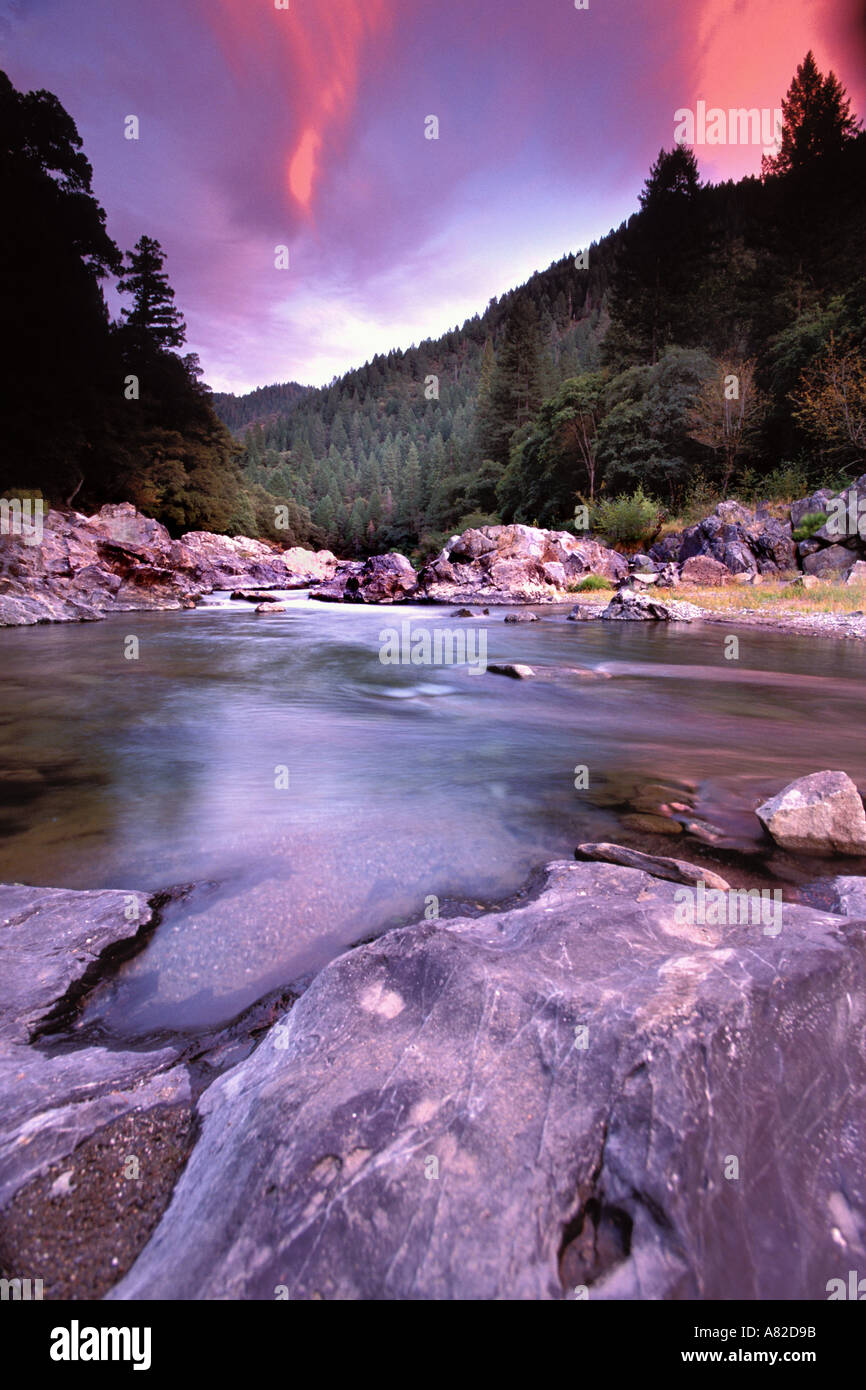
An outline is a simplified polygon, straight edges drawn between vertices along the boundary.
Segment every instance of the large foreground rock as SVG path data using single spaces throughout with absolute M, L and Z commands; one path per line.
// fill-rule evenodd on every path
M 615 582 L 627 576 L 628 563 L 623 556 L 599 542 L 569 534 L 516 524 L 472 528 L 451 539 L 439 555 L 419 573 L 419 595 L 439 601 L 501 603 L 562 601 L 568 598 L 570 586 L 588 574 L 595 574 Z
M 110 1296 L 119 1299 L 558 1299 L 585 1285 L 591 1298 L 826 1299 L 826 1282 L 863 1263 L 866 1252 L 866 923 L 788 904 L 775 937 L 755 926 L 702 926 L 682 919 L 682 888 L 627 867 L 561 863 L 550 866 L 541 895 L 509 911 L 398 929 L 333 961 L 252 1055 L 214 1083 L 201 1098 L 201 1135 L 162 1221 L 132 1269 Z
M 757 816 L 776 843 L 785 849 L 820 854 L 836 854 L 866 856 L 866 814 L 856 783 L 843 771 L 822 771 L 796 780 L 756 809 Z

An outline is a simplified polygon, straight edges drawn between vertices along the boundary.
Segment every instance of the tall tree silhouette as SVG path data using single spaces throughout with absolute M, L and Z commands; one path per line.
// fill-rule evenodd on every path
M 99 395 L 110 374 L 108 316 L 99 281 L 120 266 L 120 252 L 105 230 L 105 214 L 91 192 L 92 171 L 74 122 L 54 95 L 46 91 L 17 92 L 5 73 L 0 72 L 0 177 L 4 210 L 0 223 L 0 333 L 9 350 L 4 371 L 2 437 L 6 477 L 11 485 L 40 487 L 57 496 L 67 496 L 81 483 L 81 466 L 100 424 Z
M 126 325 L 140 342 L 165 350 L 180 347 L 185 342 L 186 328 L 182 315 L 174 303 L 175 293 L 163 268 L 165 257 L 160 243 L 155 239 L 145 235 L 140 238 L 132 252 L 127 253 L 123 274 L 118 283 L 120 293 L 131 293 L 134 298 L 133 308 L 122 311 Z
M 762 156 L 762 171 L 763 175 L 786 174 L 809 165 L 818 158 L 838 154 L 844 145 L 856 135 L 858 124 L 851 112 L 851 104 L 845 89 L 832 71 L 825 76 L 820 72 L 811 49 L 798 67 L 782 104 L 783 124 L 780 147 L 776 156 Z

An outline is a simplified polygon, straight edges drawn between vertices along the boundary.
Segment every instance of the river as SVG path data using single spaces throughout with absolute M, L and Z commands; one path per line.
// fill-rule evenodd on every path
M 95 994 L 87 1015 L 111 1034 L 129 1038 L 226 1022 L 267 991 L 302 978 L 359 938 L 433 910 L 432 901 L 494 902 L 517 890 L 533 868 L 587 840 L 613 840 L 693 859 L 711 852 L 690 836 L 667 838 L 623 830 L 617 787 L 660 780 L 694 784 L 695 809 L 739 847 L 737 881 L 796 880 L 798 871 L 767 859 L 752 807 L 795 777 L 821 768 L 842 769 L 866 785 L 863 687 L 866 645 L 741 628 L 739 659 L 727 660 L 723 625 L 567 623 L 564 610 L 542 610 L 538 624 L 504 625 L 504 609 L 467 622 L 445 607 L 368 608 L 311 602 L 304 593 L 290 595 L 291 611 L 265 616 L 220 594 L 191 613 L 130 613 L 87 625 L 61 625 L 0 631 L 0 879 L 68 888 L 191 889 L 169 905 L 149 946 Z M 419 667 L 382 664 L 380 632 L 409 619 L 413 628 L 474 626 L 486 634 L 488 662 L 527 662 L 538 668 L 583 666 L 611 678 L 590 680 L 563 672 L 548 679 L 518 681 L 454 666 Z M 131 635 L 138 639 L 138 659 L 128 659 Z

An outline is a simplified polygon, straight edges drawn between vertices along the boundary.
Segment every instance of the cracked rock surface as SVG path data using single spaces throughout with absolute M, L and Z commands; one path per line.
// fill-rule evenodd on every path
M 19 1191 L 52 1164 L 64 1158 L 103 1127 L 130 1113 L 140 1114 L 159 1106 L 189 1104 L 191 1094 L 186 1067 L 176 1065 L 178 1052 L 173 1046 L 151 1051 L 115 1051 L 97 1045 L 54 1051 L 41 1036 L 69 1018 L 78 1000 L 117 954 L 134 949 L 135 938 L 151 924 L 152 912 L 145 895 L 112 890 L 88 892 L 0 884 L 0 1142 L 0 1209 L 4 1208 Z
M 765 935 L 760 925 L 698 926 L 677 920 L 674 885 L 634 868 L 592 862 L 551 864 L 539 896 L 511 910 L 399 928 L 332 961 L 251 1055 L 213 1083 L 199 1101 L 200 1136 L 156 1232 L 109 1298 L 184 1299 L 356 1299 L 559 1299 L 583 1285 L 591 1298 L 824 1299 L 826 1282 L 866 1259 L 866 921 L 786 903 L 778 936 Z

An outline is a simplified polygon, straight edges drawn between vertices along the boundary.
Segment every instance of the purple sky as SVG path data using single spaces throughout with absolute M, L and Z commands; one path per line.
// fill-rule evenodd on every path
M 287 12 L 266 0 L 0 0 L 0 62 L 18 87 L 54 90 L 79 125 L 111 234 L 126 249 L 144 232 L 158 238 L 206 378 L 215 389 L 241 390 L 283 379 L 319 384 L 383 351 L 441 333 L 553 260 L 604 234 L 632 212 L 649 165 L 661 146 L 671 147 L 677 108 L 778 107 L 797 63 L 812 46 L 823 70 L 832 65 L 863 112 L 862 52 L 850 37 L 855 0 L 694 0 L 591 0 L 583 11 L 570 0 L 290 0 Z M 698 147 L 703 177 L 734 177 L 760 169 L 760 145 Z M 140 140 L 124 139 L 124 117 L 139 117 Z M 277 245 L 290 247 L 290 269 L 274 268 Z M 439 117 L 439 140 L 425 140 L 425 117 Z

